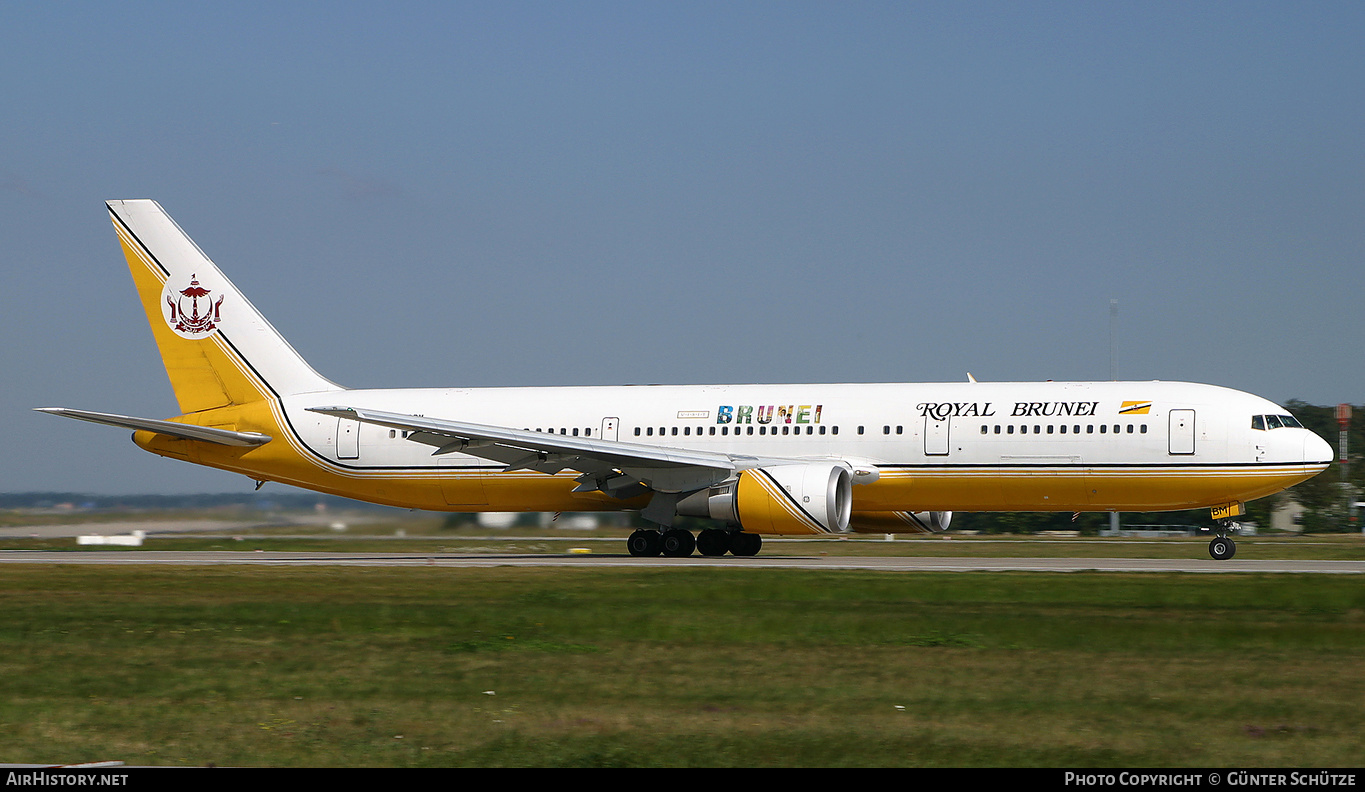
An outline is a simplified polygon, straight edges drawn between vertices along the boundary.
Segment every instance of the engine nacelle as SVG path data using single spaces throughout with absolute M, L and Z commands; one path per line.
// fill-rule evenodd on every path
M 678 503 L 677 512 L 682 515 L 706 517 L 738 525 L 746 532 L 760 534 L 801 534 L 844 533 L 848 531 L 852 502 L 852 473 L 846 465 L 836 462 L 780 465 L 741 471 L 737 477 L 687 497 Z
M 940 533 L 947 530 L 951 522 L 952 511 L 914 512 L 888 511 L 886 512 L 859 512 L 853 516 L 850 527 L 852 531 L 860 533 Z

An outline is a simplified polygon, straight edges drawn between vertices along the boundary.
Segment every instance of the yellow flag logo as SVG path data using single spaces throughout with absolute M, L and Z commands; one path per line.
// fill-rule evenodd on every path
M 1134 415 L 1139 414 L 1148 414 L 1152 405 L 1151 401 L 1123 401 L 1118 414 Z

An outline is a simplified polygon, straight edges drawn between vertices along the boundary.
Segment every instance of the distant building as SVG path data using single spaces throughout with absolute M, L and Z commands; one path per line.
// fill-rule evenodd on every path
M 1293 499 L 1287 497 L 1281 499 L 1280 503 L 1272 509 L 1270 521 L 1272 530 L 1287 532 L 1301 532 L 1302 528 L 1299 521 L 1306 508 Z

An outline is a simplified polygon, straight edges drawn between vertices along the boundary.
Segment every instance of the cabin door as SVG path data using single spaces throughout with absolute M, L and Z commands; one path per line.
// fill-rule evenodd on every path
M 1169 453 L 1173 455 L 1191 455 L 1195 453 L 1195 411 L 1191 409 L 1172 409 L 1169 415 Z
M 942 420 L 937 420 L 931 416 L 925 416 L 924 443 L 924 454 L 929 455 L 949 455 L 950 425 L 951 418 L 946 418 Z
M 338 418 L 336 433 L 336 451 L 338 459 L 357 459 L 359 455 L 359 438 L 360 422 L 344 418 Z

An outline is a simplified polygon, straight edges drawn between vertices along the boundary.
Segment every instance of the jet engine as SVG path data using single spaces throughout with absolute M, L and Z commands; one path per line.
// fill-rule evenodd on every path
M 853 532 L 864 533 L 938 533 L 948 530 L 952 516 L 952 511 L 937 511 L 915 512 L 888 511 L 886 512 L 860 512 L 854 515 L 850 527 Z
M 817 463 L 778 465 L 741 471 L 735 478 L 692 494 L 678 502 L 677 511 L 680 515 L 706 517 L 739 525 L 744 532 L 759 534 L 811 534 L 848 532 L 851 513 L 853 476 L 849 467 L 839 462 L 815 462 Z

